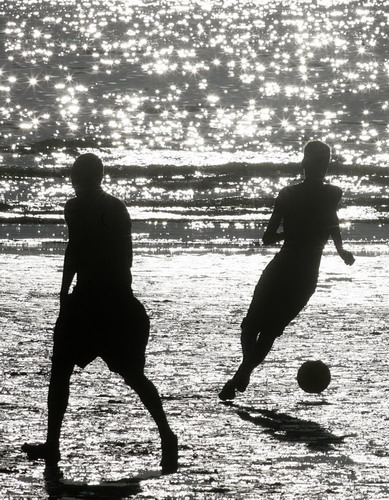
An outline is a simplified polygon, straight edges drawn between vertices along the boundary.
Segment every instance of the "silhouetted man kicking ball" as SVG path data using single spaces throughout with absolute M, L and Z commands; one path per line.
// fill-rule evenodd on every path
M 65 254 L 62 284 L 60 295 L 60 313 L 54 330 L 54 345 L 48 399 L 48 425 L 46 443 L 36 445 L 26 444 L 22 447 L 30 458 L 42 458 L 54 464 L 60 460 L 59 442 L 63 418 L 68 404 L 70 378 L 76 364 L 83 368 L 97 357 L 101 357 L 107 364 L 110 370 L 121 375 L 127 384 L 136 392 L 158 426 L 161 439 L 162 455 L 161 466 L 164 473 L 177 471 L 178 450 L 177 438 L 169 426 L 157 389 L 144 373 L 145 351 L 149 334 L 149 319 L 142 304 L 134 297 L 131 286 L 132 245 L 130 217 L 123 202 L 103 191 L 101 184 L 103 177 L 103 166 L 101 160 L 93 154 L 83 154 L 77 158 L 71 170 L 71 181 L 77 196 L 66 203 L 65 216 L 69 233 L 69 240 Z M 72 293 L 68 291 L 76 275 L 77 281 Z
M 330 147 L 321 141 L 309 141 L 305 147 L 302 165 L 305 177 L 302 183 L 286 187 L 281 190 L 275 202 L 274 209 L 263 237 L 264 246 L 284 240 L 282 248 L 264 270 L 255 289 L 252 301 L 241 325 L 241 340 L 243 359 L 232 379 L 228 380 L 219 394 L 222 400 L 233 399 L 237 390 L 241 392 L 245 391 L 249 383 L 251 373 L 265 358 L 271 349 L 276 338 L 282 335 L 285 328 L 298 314 L 308 302 L 316 287 L 322 253 L 327 240 L 332 237 L 338 253 L 347 265 L 354 264 L 354 256 L 343 248 L 337 213 L 337 208 L 342 195 L 341 188 L 324 183 L 330 157 Z M 277 232 L 282 222 L 284 232 Z

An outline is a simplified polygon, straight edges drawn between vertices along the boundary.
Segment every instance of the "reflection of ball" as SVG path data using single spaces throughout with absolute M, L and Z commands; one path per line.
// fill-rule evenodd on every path
M 301 389 L 308 393 L 319 393 L 327 388 L 331 380 L 331 374 L 329 369 L 327 365 L 323 362 L 319 360 L 315 361 L 310 360 L 303 363 L 299 369 L 297 375 L 297 381 Z

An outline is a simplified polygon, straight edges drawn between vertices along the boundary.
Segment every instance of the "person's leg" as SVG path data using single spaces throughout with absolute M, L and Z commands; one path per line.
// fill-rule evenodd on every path
M 241 339 L 242 343 L 243 358 L 241 363 L 231 380 L 228 380 L 219 394 L 219 398 L 223 400 L 234 399 L 236 389 L 240 392 L 244 392 L 246 389 L 250 381 L 250 377 L 253 371 L 258 365 L 262 363 L 272 348 L 275 338 L 279 335 L 265 331 L 260 333 L 256 341 L 253 341 L 256 335 L 252 332 L 242 329 L 242 335 Z
M 62 424 L 65 412 L 67 407 L 69 395 L 69 382 L 75 365 L 57 358 L 53 357 L 48 396 L 48 418 L 47 437 L 45 443 L 35 445 L 25 443 L 22 448 L 28 455 L 31 459 L 42 458 L 47 461 L 56 462 L 60 460 L 59 443 Z
M 266 298 L 263 273 L 254 290 L 252 299 L 246 314 L 241 324 L 241 335 L 242 361 L 233 378 L 227 381 L 219 393 L 219 398 L 223 400 L 234 399 L 237 386 L 239 386 L 239 390 L 244 391 L 249 382 L 251 372 L 254 368 L 252 360 L 262 320 L 262 312 L 267 310 Z
M 251 373 L 258 365 L 262 363 L 270 351 L 274 343 L 276 336 L 269 332 L 261 332 L 253 346 L 251 344 L 251 351 L 243 351 L 243 359 L 233 378 L 236 387 L 240 392 L 244 392 L 248 385 L 250 380 Z
M 252 327 L 248 327 L 247 315 L 241 326 L 241 341 L 242 355 L 243 359 L 234 376 L 225 383 L 218 395 L 221 400 L 229 400 L 234 399 L 237 386 L 237 381 L 240 388 L 245 384 L 246 388 L 248 384 L 251 372 L 253 368 L 249 370 L 250 363 L 249 362 L 251 356 L 255 348 L 258 331 Z M 247 383 L 243 382 L 242 378 L 247 379 Z
M 161 439 L 162 455 L 161 465 L 163 473 L 168 473 L 177 471 L 178 453 L 177 437 L 170 427 L 157 389 L 144 373 L 145 357 L 145 352 L 149 336 L 150 321 L 143 304 L 132 295 L 130 297 L 124 296 L 120 306 L 116 309 L 115 324 L 109 327 L 115 333 L 110 339 L 110 343 L 106 348 L 101 356 L 111 370 L 120 374 L 128 385 L 135 391 L 157 425 Z M 116 342 L 111 341 L 116 338 Z
M 59 448 L 60 433 L 65 412 L 67 408 L 69 396 L 69 389 L 70 379 L 75 365 L 71 363 L 66 363 L 61 361 L 57 362 L 54 361 L 53 363 L 50 381 L 48 397 L 48 417 L 47 442 L 48 446 L 55 448 Z
M 242 323 L 242 332 L 241 339 L 243 358 L 242 362 L 232 379 L 227 382 L 221 393 L 221 399 L 232 399 L 235 395 L 235 389 L 243 393 L 249 384 L 251 373 L 258 365 L 262 363 L 270 351 L 276 338 L 283 334 L 284 329 L 300 312 L 307 303 L 315 288 L 311 285 L 303 289 L 297 297 L 293 297 L 292 293 L 284 295 L 280 293 L 278 301 L 274 300 L 275 306 L 268 305 L 266 310 L 262 305 L 262 309 L 266 311 L 267 316 L 272 320 L 267 322 L 275 326 L 271 327 L 262 327 L 258 336 L 256 327 L 259 323 L 256 317 L 255 306 L 258 306 L 258 312 L 261 312 L 260 301 L 260 289 L 258 286 L 246 317 Z M 282 309 L 279 304 L 283 304 Z
M 255 322 L 254 326 L 249 323 L 245 317 L 241 325 L 241 344 L 243 360 L 249 357 L 252 353 L 254 351 L 257 340 L 259 333 L 259 327 L 255 328 Z
M 178 449 L 177 438 L 169 425 L 158 391 L 152 382 L 142 372 L 136 374 L 130 373 L 123 374 L 125 382 L 136 392 L 154 420 L 158 428 L 161 439 L 162 455 L 161 465 L 164 473 L 176 472 L 178 465 Z

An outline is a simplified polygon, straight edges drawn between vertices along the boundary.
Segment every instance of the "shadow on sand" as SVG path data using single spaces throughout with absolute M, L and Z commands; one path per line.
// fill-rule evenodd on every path
M 55 465 L 49 466 L 47 464 L 44 472 L 45 488 L 50 500 L 71 499 L 90 499 L 97 500 L 114 499 L 118 500 L 137 495 L 141 492 L 140 482 L 145 479 L 155 478 L 160 477 L 161 474 L 157 472 L 151 472 L 137 477 L 125 478 L 115 481 L 109 481 L 94 485 L 90 485 L 86 483 L 69 481 L 63 478 L 63 474 L 60 468 Z
M 230 406 L 235 407 L 238 415 L 241 419 L 247 421 L 264 428 L 266 433 L 280 441 L 284 441 L 305 443 L 309 448 L 321 451 L 327 451 L 333 449 L 333 445 L 341 444 L 347 436 L 336 436 L 317 423 L 312 421 L 300 419 L 274 410 L 260 409 L 239 406 L 232 403 Z

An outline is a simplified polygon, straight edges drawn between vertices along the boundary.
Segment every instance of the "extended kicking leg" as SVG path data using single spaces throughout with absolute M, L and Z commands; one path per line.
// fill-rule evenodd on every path
M 35 445 L 26 443 L 22 446 L 22 450 L 25 451 L 30 459 L 36 459 L 41 458 L 51 463 L 57 463 L 60 459 L 59 443 L 61 428 L 65 412 L 67 407 L 69 395 L 69 382 L 74 368 L 73 364 L 66 363 L 53 359 L 48 396 L 48 417 L 47 438 L 45 443 Z
M 242 330 L 242 342 L 243 360 L 232 379 L 228 380 L 219 394 L 219 398 L 223 400 L 234 399 L 235 397 L 235 391 L 244 392 L 249 384 L 252 371 L 266 358 L 272 347 L 276 336 L 267 332 L 261 332 L 255 343 L 251 341 L 252 337 L 249 333 Z
M 237 391 L 244 392 L 249 384 L 251 373 L 258 365 L 262 363 L 270 351 L 274 343 L 275 338 L 274 335 L 270 335 L 266 332 L 262 332 L 259 336 L 255 344 L 251 353 L 246 352 L 246 355 L 244 355 L 243 360 L 236 373 L 233 378 Z
M 241 343 L 243 358 L 242 362 L 235 374 L 233 378 L 227 381 L 219 393 L 219 398 L 223 400 L 230 400 L 235 398 L 235 394 L 238 384 L 240 390 L 244 391 L 249 382 L 250 376 L 252 369 L 249 369 L 249 361 L 254 350 L 258 332 L 252 328 L 244 328 L 245 321 L 247 324 L 247 319 L 245 318 L 242 323 L 241 338 Z M 242 389 L 243 385 L 245 389 Z
M 176 472 L 178 467 L 178 446 L 177 437 L 170 427 L 164 410 L 162 404 L 160 396 L 154 385 L 143 373 L 135 375 L 126 375 L 124 378 L 126 383 L 136 392 L 154 420 L 158 428 L 161 440 L 162 454 L 161 466 L 163 473 L 169 473 Z

